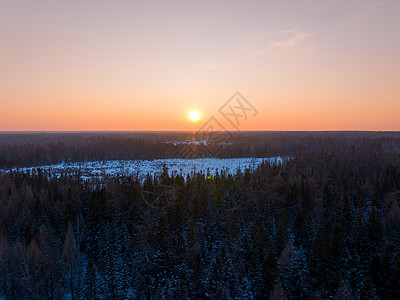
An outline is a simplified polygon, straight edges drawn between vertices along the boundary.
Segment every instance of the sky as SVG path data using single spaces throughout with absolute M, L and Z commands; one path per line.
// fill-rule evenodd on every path
M 400 130 L 400 0 L 357 0 L 227 1 L 211 0 L 195 1 L 71 0 L 67 1 L 41 0 L 0 0 L 0 131 L 163 130 L 188 130 L 203 126 L 211 117 L 228 130 Z M 241 110 L 240 122 L 231 122 L 222 108 L 237 108 L 238 104 L 250 107 L 247 111 Z M 202 119 L 194 125 L 186 116 L 193 108 L 201 113 Z M 237 91 L 243 97 L 238 100 L 231 98 Z

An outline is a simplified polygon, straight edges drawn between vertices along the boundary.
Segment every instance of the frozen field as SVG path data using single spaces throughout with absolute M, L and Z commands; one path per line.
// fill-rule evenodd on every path
M 272 157 L 270 158 L 242 158 L 222 159 L 212 158 L 190 159 L 168 159 L 146 160 L 124 160 L 102 161 L 97 161 L 81 163 L 64 163 L 45 166 L 14 169 L 12 170 L 17 171 L 36 173 L 38 168 L 54 176 L 59 176 L 62 174 L 77 174 L 79 171 L 82 179 L 100 178 L 98 179 L 120 175 L 137 176 L 141 181 L 149 174 L 152 176 L 161 174 L 164 166 L 168 169 L 169 174 L 180 174 L 185 177 L 189 174 L 196 172 L 201 172 L 205 174 L 208 172 L 212 175 L 223 172 L 227 174 L 236 174 L 239 168 L 243 172 L 248 168 L 252 169 L 255 168 L 264 161 L 274 164 L 282 163 L 283 157 Z

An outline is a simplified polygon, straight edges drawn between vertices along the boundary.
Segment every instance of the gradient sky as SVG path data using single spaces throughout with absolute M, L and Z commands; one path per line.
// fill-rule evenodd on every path
M 219 118 L 218 109 L 238 90 L 258 111 L 257 116 L 241 124 L 240 130 L 400 130 L 400 0 L 266 1 L 128 1 L 116 0 L 110 1 L 0 0 L 0 130 L 184 130 L 193 128 L 187 118 L 188 110 L 197 109 L 203 114 L 203 121 L 212 116 Z

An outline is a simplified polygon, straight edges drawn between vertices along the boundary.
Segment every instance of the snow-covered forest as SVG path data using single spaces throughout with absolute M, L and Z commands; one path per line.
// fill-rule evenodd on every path
M 4 172 L 0 173 L 0 296 L 12 299 L 308 299 L 399 299 L 400 290 L 400 133 L 337 132 L 295 133 L 241 132 L 232 135 L 232 141 L 220 150 L 218 157 L 268 157 L 276 155 L 292 157 L 279 164 L 261 163 L 255 169 L 215 175 L 197 174 L 184 177 L 179 174 L 171 175 L 165 167 L 159 175 L 149 176 L 142 182 L 138 177 L 121 175 L 107 178 L 106 184 L 95 185 L 72 173 L 50 178 L 39 171 L 34 173 Z M 173 157 L 175 145 L 167 141 L 182 139 L 183 133 L 157 134 L 83 134 L 0 135 L 0 169 L 70 162 L 116 159 L 149 159 Z

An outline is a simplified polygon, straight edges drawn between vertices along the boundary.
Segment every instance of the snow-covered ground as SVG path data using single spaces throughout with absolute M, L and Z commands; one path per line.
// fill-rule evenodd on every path
M 137 176 L 142 182 L 147 175 L 156 176 L 162 173 L 164 166 L 168 169 L 169 174 L 180 174 L 185 177 L 196 172 L 201 172 L 204 174 L 216 175 L 214 174 L 224 172 L 227 174 L 236 174 L 239 168 L 243 172 L 247 169 L 254 169 L 264 161 L 274 164 L 281 164 L 284 158 L 278 156 L 269 158 L 243 158 L 221 159 L 216 158 L 182 159 L 168 159 L 146 160 L 122 160 L 102 161 L 67 163 L 63 163 L 52 165 L 37 167 L 33 167 L 14 169 L 12 171 L 18 171 L 36 173 L 39 168 L 53 176 L 59 176 L 62 174 L 77 174 L 79 171 L 82 179 L 87 179 L 96 178 L 100 179 L 108 177 L 113 177 L 118 175 Z
M 191 145 L 195 144 L 196 145 L 208 145 L 209 143 L 210 142 L 206 139 L 196 139 L 195 141 L 191 140 L 187 140 L 175 141 L 164 142 L 164 143 L 169 144 L 173 144 L 174 146 L 184 144 Z M 216 144 L 221 145 L 230 145 L 233 143 L 229 142 L 218 142 L 212 141 Z
M 171 143 L 175 146 L 177 145 L 184 144 L 190 144 L 188 145 L 195 143 L 193 144 L 200 145 L 208 145 L 207 140 L 203 139 L 199 140 L 194 140 L 196 141 L 190 140 L 175 141 L 169 142 L 164 142 L 168 144 Z

